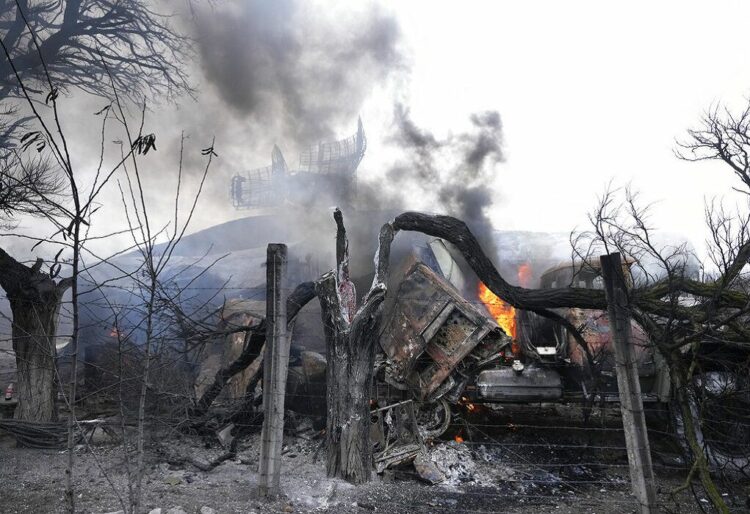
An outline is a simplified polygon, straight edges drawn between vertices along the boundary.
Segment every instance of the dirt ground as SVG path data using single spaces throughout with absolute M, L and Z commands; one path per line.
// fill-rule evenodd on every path
M 550 426 L 559 425 L 553 434 L 543 427 L 519 430 L 517 425 L 501 425 L 508 430 L 490 429 L 483 418 L 473 420 L 473 430 L 459 427 L 453 432 L 464 434 L 465 442 L 441 441 L 430 446 L 430 458 L 445 472 L 445 482 L 431 486 L 418 478 L 412 466 L 388 471 L 370 483 L 357 487 L 340 480 L 326 478 L 323 450 L 319 439 L 287 436 L 283 452 L 282 497 L 268 502 L 256 498 L 259 434 L 253 434 L 242 441 L 237 457 L 205 473 L 189 463 L 178 463 L 186 457 L 206 462 L 223 452 L 219 445 L 197 438 L 163 432 L 148 441 L 144 480 L 145 512 L 161 507 L 163 514 L 179 506 L 186 514 L 199 513 L 205 506 L 219 513 L 321 512 L 340 513 L 451 513 L 455 512 L 478 513 L 503 512 L 568 513 L 636 512 L 635 502 L 629 492 L 627 460 L 619 445 L 616 431 L 595 435 L 595 431 L 563 430 L 561 422 L 552 420 Z M 16 448 L 12 437 L 0 435 L 0 513 L 45 513 L 64 512 L 65 452 Z M 78 511 L 88 513 L 107 513 L 121 510 L 117 495 L 127 498 L 127 475 L 122 446 L 103 435 L 93 440 L 92 453 L 82 446 L 77 449 L 75 476 Z M 669 492 L 680 484 L 686 472 L 668 446 L 651 440 L 657 477 L 661 512 L 699 513 L 711 511 L 699 488 L 672 497 Z M 734 512 L 748 512 L 748 491 L 743 484 L 733 484 L 724 494 Z M 494 422 L 500 424 L 505 420 L 495 417 Z M 513 416 L 519 424 L 526 420 Z

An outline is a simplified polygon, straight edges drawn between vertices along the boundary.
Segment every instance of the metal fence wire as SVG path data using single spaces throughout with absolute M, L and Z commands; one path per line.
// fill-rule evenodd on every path
M 626 512 L 638 508 L 632 493 L 621 408 L 616 402 L 483 403 L 462 398 L 451 404 L 446 430 L 438 436 L 420 435 L 421 454 L 439 470 L 441 477 L 429 486 L 414 456 L 392 462 L 378 471 L 379 480 L 430 487 L 438 503 L 412 502 L 402 497 L 391 500 L 396 507 L 427 512 L 489 512 L 493 500 L 505 504 L 510 497 L 519 505 L 555 505 L 563 502 L 599 506 L 605 497 L 608 512 Z M 194 432 L 216 444 L 215 434 L 231 424 L 236 435 L 258 434 L 262 417 L 261 386 L 257 382 L 241 394 L 230 396 L 226 392 L 215 401 L 206 417 L 212 421 L 196 430 L 189 414 L 197 395 L 190 378 L 195 379 L 196 367 L 185 365 L 184 356 L 165 343 L 163 353 L 154 355 L 149 383 L 148 422 L 154 430 L 173 435 Z M 122 346 L 114 355 L 115 361 L 86 360 L 82 351 L 82 380 L 87 375 L 98 379 L 83 383 L 75 404 L 80 411 L 77 441 L 82 444 L 95 426 L 106 425 L 126 439 L 126 426 L 131 425 L 136 411 L 126 398 L 141 387 L 142 379 L 138 348 Z M 696 480 L 686 481 L 691 472 L 691 457 L 670 409 L 674 405 L 646 402 L 644 408 L 660 508 L 672 512 L 710 510 L 706 495 Z M 305 446 L 323 471 L 325 431 L 326 382 L 302 376 L 303 380 L 286 391 L 285 448 L 294 444 Z M 750 402 L 744 401 L 749 391 L 744 388 L 734 391 L 739 400 L 716 408 L 702 402 L 696 415 L 714 415 L 711 428 L 703 431 L 703 444 L 750 458 Z M 68 427 L 63 423 L 26 423 L 11 419 L 0 419 L 0 430 L 12 434 L 21 445 L 33 448 L 63 448 Z M 746 470 L 714 468 L 714 477 L 732 510 L 740 513 L 749 509 Z M 313 337 L 295 333 L 295 344 L 290 360 L 290 376 L 299 373 L 300 351 L 313 345 Z M 375 388 L 390 389 L 385 396 L 415 405 L 416 417 L 420 417 L 420 402 L 376 377 Z M 282 451 L 280 466 L 284 477 L 294 477 L 300 470 L 289 461 L 290 450 Z M 373 413 L 383 412 L 393 404 L 373 399 Z M 463 496 L 461 505 L 452 505 L 448 501 L 459 490 Z M 237 415 L 241 408 L 250 406 L 242 417 Z M 256 444 L 259 439 L 250 437 L 247 444 Z M 385 423 L 373 414 L 373 423 Z M 225 345 L 224 339 L 211 344 Z M 211 355 L 208 348 L 201 358 Z

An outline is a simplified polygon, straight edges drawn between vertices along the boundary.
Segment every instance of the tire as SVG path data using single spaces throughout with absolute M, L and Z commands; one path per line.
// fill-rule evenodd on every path
M 433 402 L 417 404 L 416 412 L 415 413 L 420 433 L 423 439 L 436 439 L 443 435 L 449 429 L 452 419 L 452 413 L 450 405 L 444 398 Z
M 695 424 L 697 441 L 702 448 L 712 472 L 731 478 L 750 477 L 750 399 L 747 380 L 734 373 L 725 371 L 712 371 L 694 377 L 689 394 L 690 407 L 693 419 L 700 422 Z M 670 406 L 675 433 L 682 448 L 688 459 L 692 461 L 692 455 L 685 432 L 685 423 L 678 403 L 674 400 Z

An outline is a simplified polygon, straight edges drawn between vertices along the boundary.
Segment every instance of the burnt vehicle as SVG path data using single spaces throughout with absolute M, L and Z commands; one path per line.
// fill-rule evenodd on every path
M 473 384 L 478 373 L 510 355 L 512 341 L 502 330 L 499 325 L 476 305 L 466 300 L 453 286 L 422 262 L 415 262 L 406 273 L 399 286 L 382 331 L 380 341 L 383 354 L 378 363 L 376 402 L 386 404 L 405 399 L 414 399 L 418 407 L 418 416 L 424 436 L 437 437 L 446 431 L 450 422 L 451 406 L 459 402 L 465 389 Z
M 562 391 L 561 399 L 567 401 L 593 401 L 615 402 L 619 400 L 614 357 L 615 353 L 606 311 L 588 309 L 570 308 L 555 311 L 578 329 L 586 343 L 586 349 L 579 345 L 568 331 L 560 325 L 527 311 L 518 311 L 515 316 L 516 338 L 521 349 L 519 354 L 524 360 L 553 371 L 561 378 Z M 649 343 L 643 328 L 631 319 L 631 332 L 639 375 L 643 403 L 669 403 L 671 385 L 667 366 L 653 345 Z M 540 278 L 540 288 L 545 289 L 565 286 L 571 284 L 577 287 L 603 289 L 603 284 L 598 265 L 589 262 L 585 265 L 569 263 L 546 270 Z M 622 267 L 626 280 L 631 280 L 630 269 L 634 261 L 626 260 Z
M 498 298 L 481 283 L 477 285 L 476 302 L 466 298 L 474 288 L 465 288 L 463 294 L 439 273 L 423 262 L 415 262 L 405 274 L 400 284 L 381 336 L 384 359 L 381 374 L 383 382 L 417 401 L 422 410 L 433 411 L 433 415 L 461 402 L 482 403 L 522 403 L 618 400 L 613 349 L 606 312 L 578 309 L 561 309 L 557 312 L 580 329 L 588 348 L 584 350 L 562 327 L 529 312 L 517 311 Z M 649 345 L 641 328 L 636 323 L 632 325 L 644 401 L 669 401 L 669 374 L 653 347 Z M 562 266 L 548 271 L 541 277 L 542 287 L 554 287 L 572 281 L 573 267 Z M 594 271 L 586 272 L 579 271 L 580 286 L 594 287 L 597 278 Z M 438 426 L 427 432 L 435 435 Z M 593 376 L 599 377 L 594 387 Z
M 445 244 L 431 245 L 426 259 L 424 254 L 407 266 L 387 311 L 380 341 L 382 353 L 378 363 L 376 403 L 380 405 L 411 400 L 423 438 L 438 437 L 447 431 L 451 421 L 451 412 L 458 404 L 529 403 L 549 402 L 597 404 L 619 401 L 613 344 L 606 312 L 586 309 L 556 309 L 557 313 L 579 328 L 588 348 L 581 347 L 564 327 L 530 312 L 517 311 L 498 298 L 482 284 L 455 271 L 460 267 L 450 256 Z M 710 461 L 723 469 L 743 470 L 750 467 L 750 435 L 732 412 L 747 412 L 750 407 L 745 376 L 727 369 L 707 367 L 695 379 L 696 402 L 704 406 L 699 435 Z M 668 366 L 637 323 L 631 321 L 643 402 L 649 410 L 671 415 L 672 425 L 679 437 L 684 425 L 677 410 L 672 408 L 672 389 Z M 604 288 L 597 265 L 568 264 L 547 269 L 539 279 L 541 288 L 563 287 L 572 284 L 578 287 Z M 624 263 L 625 277 L 630 280 L 631 260 Z

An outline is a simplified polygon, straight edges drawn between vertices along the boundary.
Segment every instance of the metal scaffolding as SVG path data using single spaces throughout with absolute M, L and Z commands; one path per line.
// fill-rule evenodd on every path
M 356 172 L 366 150 L 366 139 L 360 118 L 356 134 L 345 139 L 331 142 L 322 142 L 301 152 L 298 169 L 289 170 L 280 149 L 274 145 L 271 165 L 235 174 L 231 180 L 230 194 L 234 208 L 243 209 L 265 207 L 287 203 L 299 203 L 308 202 L 312 198 L 331 197 L 345 204 L 351 203 L 356 195 Z

